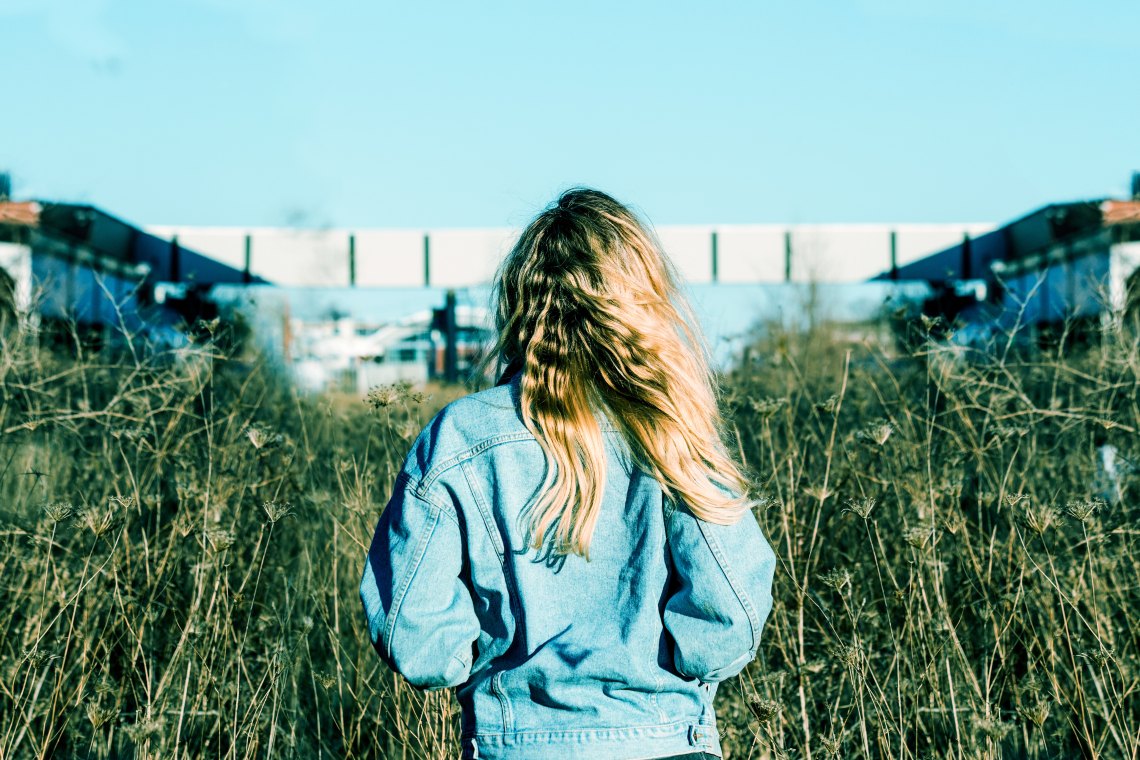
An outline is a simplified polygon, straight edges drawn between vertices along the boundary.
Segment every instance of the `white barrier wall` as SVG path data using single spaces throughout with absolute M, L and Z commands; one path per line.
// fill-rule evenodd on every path
M 166 239 L 176 235 L 181 245 L 241 270 L 246 266 L 246 236 L 250 236 L 250 273 L 276 284 L 292 286 L 418 286 L 459 287 L 489 284 L 502 258 L 517 239 L 518 231 L 507 228 L 431 230 L 300 230 L 277 228 L 228 228 L 152 227 L 147 230 Z M 700 225 L 656 227 L 657 237 L 684 280 L 691 283 L 860 282 L 890 270 L 892 232 L 894 237 L 896 263 L 901 266 L 960 242 L 967 233 L 973 238 L 994 228 L 986 224 L 808 224 L 802 225 Z M 355 243 L 355 255 L 350 257 L 350 239 Z
M 668 226 L 655 229 L 661 246 L 676 268 L 682 280 L 694 283 L 708 283 L 712 278 L 711 239 L 712 227 L 698 226 Z
M 890 239 L 892 228 L 885 225 L 806 225 L 792 228 L 792 280 L 798 282 L 856 282 L 868 279 L 890 269 Z
M 895 225 L 896 234 L 897 264 L 902 266 L 918 260 L 930 254 L 947 248 L 962 242 L 966 235 L 975 238 L 993 230 L 996 225 L 975 223 L 959 225 Z
M 349 234 L 344 230 L 327 230 L 264 229 L 253 231 L 251 238 L 251 273 L 272 282 L 288 285 L 308 285 L 317 287 L 344 286 L 349 284 Z
M 758 226 L 725 226 L 717 229 L 717 282 L 732 283 L 785 282 L 787 228 L 779 225 Z
M 510 249 L 517 235 L 513 229 L 471 229 L 467 230 L 442 230 L 429 233 L 429 247 L 428 264 L 431 286 L 458 287 L 490 283 L 497 267 Z
M 425 284 L 424 254 L 424 232 L 411 230 L 366 230 L 355 233 L 355 281 L 358 286 L 366 287 L 387 286 L 421 286 Z
M 153 227 L 146 230 L 152 234 L 168 239 L 177 236 L 180 246 L 205 255 L 233 268 L 243 269 L 245 264 L 245 230 L 227 228 L 161 227 Z

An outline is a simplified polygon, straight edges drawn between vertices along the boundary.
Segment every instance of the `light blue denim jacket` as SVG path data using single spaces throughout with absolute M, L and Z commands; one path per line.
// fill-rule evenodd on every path
M 529 548 L 522 510 L 537 497 L 545 467 L 542 449 L 518 417 L 518 375 L 509 383 L 454 401 L 437 414 L 415 441 L 380 519 L 367 557 L 360 590 L 372 642 L 383 660 L 420 690 L 458 687 L 464 758 L 650 758 L 700 751 L 722 754 L 712 703 L 718 682 L 737 674 L 754 658 L 770 606 L 775 557 L 750 510 L 735 526 L 709 524 L 665 500 L 658 482 L 632 465 L 625 441 L 607 420 L 601 419 L 609 459 L 602 511 L 592 538 L 589 562 L 574 554 L 553 562 Z

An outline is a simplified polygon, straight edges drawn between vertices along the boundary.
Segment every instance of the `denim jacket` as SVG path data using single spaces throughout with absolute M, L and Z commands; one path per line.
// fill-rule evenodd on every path
M 546 466 L 543 451 L 519 418 L 517 374 L 512 381 L 449 403 L 419 434 L 398 476 L 367 555 L 360 590 L 372 642 L 383 661 L 419 690 L 458 687 L 464 758 L 651 758 L 702 751 L 722 755 L 712 701 L 719 682 L 740 672 L 754 658 L 770 607 L 775 558 L 751 510 L 732 526 L 709 524 L 664 497 L 658 482 L 633 465 L 623 436 L 600 416 L 608 457 L 604 499 L 587 560 L 577 555 L 551 558 L 529 548 L 523 509 L 537 497 Z

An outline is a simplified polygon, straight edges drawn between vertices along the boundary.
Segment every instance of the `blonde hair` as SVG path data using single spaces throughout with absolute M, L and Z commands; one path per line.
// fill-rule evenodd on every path
M 603 500 L 607 461 L 604 441 L 596 414 L 606 415 L 625 437 L 637 465 L 659 482 L 667 498 L 682 501 L 699 519 L 729 525 L 747 509 L 745 477 L 726 451 L 724 423 L 718 408 L 716 382 L 698 325 L 678 286 L 678 276 L 649 229 L 626 207 L 602 191 L 577 188 L 567 191 L 529 224 L 499 267 L 494 286 L 497 338 L 480 369 L 496 359 L 506 366 L 499 385 L 520 371 L 521 418 L 544 450 L 547 466 L 539 500 L 528 509 L 532 547 L 561 555 L 572 552 L 586 557 Z

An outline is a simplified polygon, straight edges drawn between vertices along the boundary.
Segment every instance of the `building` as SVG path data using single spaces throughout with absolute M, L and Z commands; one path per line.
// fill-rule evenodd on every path
M 188 289 L 207 288 L 218 283 L 265 282 L 164 239 L 89 205 L 0 199 L 0 299 L 5 310 L 42 322 L 75 324 L 89 334 L 115 335 L 148 332 L 171 340 L 178 320 L 200 317 L 190 305 L 201 301 L 180 299 Z
M 1102 199 L 1046 205 L 980 236 L 969 237 L 919 260 L 890 271 L 881 272 L 876 279 L 924 280 L 941 292 L 942 311 L 948 316 L 961 316 L 972 328 L 965 335 L 979 337 L 1024 326 L 1033 329 L 1058 325 L 1103 324 L 1140 308 L 1140 172 L 1133 176 L 1133 198 L 1129 200 Z M 971 293 L 965 297 L 947 297 L 951 291 Z
M 441 230 L 136 227 L 92 206 L 42 202 L 0 202 L 0 269 L 8 271 L 14 305 L 39 317 L 113 328 L 173 330 L 179 307 L 184 317 L 196 308 L 236 308 L 248 316 L 262 345 L 281 358 L 305 387 L 363 388 L 397 380 L 420 381 L 469 364 L 490 333 L 488 285 L 518 232 L 508 229 Z M 759 320 L 802 325 L 804 317 L 856 322 L 869 320 L 892 298 L 923 298 L 930 293 L 925 283 L 866 283 L 882 268 L 897 274 L 930 252 L 989 232 L 991 224 L 664 225 L 655 232 L 689 288 L 718 362 L 738 350 L 751 325 Z M 459 294 L 453 341 L 448 342 L 433 313 L 451 290 Z

